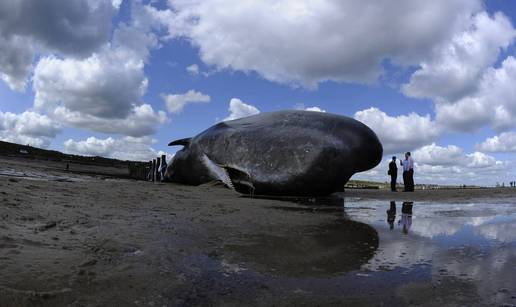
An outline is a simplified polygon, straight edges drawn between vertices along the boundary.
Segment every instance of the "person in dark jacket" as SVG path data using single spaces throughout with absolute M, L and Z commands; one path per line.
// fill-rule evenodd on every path
M 398 191 L 396 190 L 397 172 L 396 157 L 394 156 L 393 155 L 392 160 L 389 164 L 389 168 L 388 173 L 391 177 L 391 191 Z

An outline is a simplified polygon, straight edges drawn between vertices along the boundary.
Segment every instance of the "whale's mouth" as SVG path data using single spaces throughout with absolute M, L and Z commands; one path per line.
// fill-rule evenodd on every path
M 242 194 L 254 195 L 255 188 L 252 182 L 251 177 L 248 173 L 242 170 L 232 167 L 227 166 L 223 169 L 225 169 L 233 185 L 233 189 Z

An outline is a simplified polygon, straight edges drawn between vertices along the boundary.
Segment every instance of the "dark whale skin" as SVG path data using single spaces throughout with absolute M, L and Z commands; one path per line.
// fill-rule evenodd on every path
M 166 177 L 169 181 L 197 185 L 218 179 L 203 162 L 203 155 L 217 165 L 225 169 L 237 191 L 245 194 L 252 193 L 259 195 L 310 196 L 324 196 L 343 189 L 344 184 L 350 179 L 353 174 L 371 169 L 380 163 L 383 152 L 382 146 L 375 133 L 364 124 L 351 118 L 334 114 L 308 111 L 280 111 L 266 113 L 219 123 L 209 128 L 191 139 L 182 150 L 178 151 L 167 170 Z

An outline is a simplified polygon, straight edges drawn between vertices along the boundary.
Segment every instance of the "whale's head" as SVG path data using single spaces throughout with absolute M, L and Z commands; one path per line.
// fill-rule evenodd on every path
M 383 147 L 379 139 L 373 130 L 363 123 L 352 118 L 344 116 L 328 114 L 328 122 L 332 124 L 331 132 L 342 144 L 342 156 L 349 161 L 349 167 L 348 172 L 352 174 L 369 170 L 375 167 L 381 162 L 383 154 Z
M 178 182 L 191 185 L 198 185 L 215 179 L 206 162 L 205 154 L 194 141 L 193 143 L 191 138 L 187 138 L 174 141 L 168 144 L 170 146 L 175 146 L 180 145 L 184 147 L 175 154 L 165 173 L 164 181 L 171 182 Z
M 361 172 L 369 170 L 377 166 L 381 162 L 383 155 L 383 147 L 379 139 L 373 130 L 366 125 L 356 120 L 357 124 L 355 128 L 360 138 L 355 141 L 352 153 L 355 158 L 354 161 L 354 166 L 355 172 Z

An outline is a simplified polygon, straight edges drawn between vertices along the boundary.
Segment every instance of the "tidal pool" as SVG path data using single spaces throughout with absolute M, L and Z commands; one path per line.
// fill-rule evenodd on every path
M 251 280 L 266 284 L 283 293 L 298 295 L 299 302 L 318 302 L 322 305 L 338 303 L 385 305 L 463 305 L 467 306 L 488 305 L 516 305 L 516 204 L 490 204 L 480 203 L 464 204 L 388 202 L 382 201 L 346 201 L 341 210 L 320 210 L 323 208 L 302 209 L 317 214 L 334 214 L 335 223 L 302 229 L 286 237 L 263 236 L 258 235 L 246 237 L 246 244 L 227 245 L 222 270 L 232 267 L 240 282 Z
M 421 280 L 405 286 L 405 295 L 416 301 L 418 297 L 426 297 L 417 291 L 429 291 L 447 283 L 452 283 L 457 286 L 452 292 L 457 294 L 456 299 L 462 300 L 466 294 L 472 302 L 490 304 L 516 304 L 516 204 L 447 204 L 391 202 L 387 203 L 377 202 L 346 204 L 345 209 L 346 214 L 350 219 L 366 223 L 374 227 L 379 233 L 379 246 L 373 258 L 361 268 L 373 272 L 392 272 L 394 280 L 400 275 L 407 277 L 414 276 Z M 438 292 L 433 290 L 434 295 L 439 296 Z

